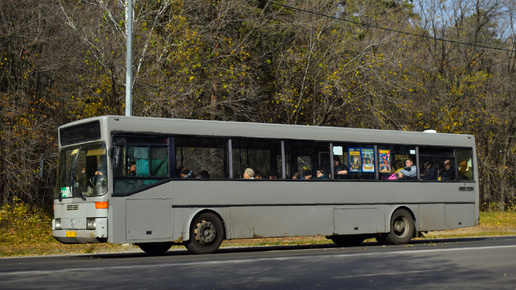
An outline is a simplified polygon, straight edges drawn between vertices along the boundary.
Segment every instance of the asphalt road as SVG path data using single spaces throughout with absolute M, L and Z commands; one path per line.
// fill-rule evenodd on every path
M 404 246 L 384 246 L 368 242 L 358 247 L 344 248 L 331 245 L 223 249 L 212 255 L 195 255 L 182 250 L 170 251 L 162 256 L 149 256 L 143 253 L 76 255 L 12 258 L 0 258 L 0 289 L 190 289 L 401 289 L 435 289 L 439 288 L 462 289 L 516 289 L 516 237 L 478 238 L 418 241 Z

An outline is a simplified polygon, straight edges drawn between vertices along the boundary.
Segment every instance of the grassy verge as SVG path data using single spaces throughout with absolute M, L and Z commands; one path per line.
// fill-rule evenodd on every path
M 77 253 L 127 252 L 138 251 L 137 247 L 130 245 L 95 244 L 75 245 L 63 245 L 52 238 L 50 226 L 51 220 L 47 215 L 35 212 L 28 213 L 27 208 L 18 208 L 3 208 L 0 212 L 0 257 L 13 256 L 46 255 Z M 424 236 L 428 239 L 474 237 L 512 235 L 516 235 L 516 212 L 492 212 L 480 214 L 480 226 L 446 231 L 430 232 Z M 223 242 L 222 247 L 269 246 L 288 246 L 318 244 L 328 244 L 332 242 L 321 236 L 313 237 L 299 237 L 277 238 L 232 240 Z

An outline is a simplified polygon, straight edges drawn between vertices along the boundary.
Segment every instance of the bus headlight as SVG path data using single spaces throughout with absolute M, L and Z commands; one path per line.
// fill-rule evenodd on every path
M 94 218 L 87 218 L 87 229 L 90 230 L 95 230 L 96 228 L 96 219 Z
M 62 228 L 61 220 L 60 218 L 56 218 L 55 220 L 55 224 L 54 226 L 55 230 L 61 230 Z

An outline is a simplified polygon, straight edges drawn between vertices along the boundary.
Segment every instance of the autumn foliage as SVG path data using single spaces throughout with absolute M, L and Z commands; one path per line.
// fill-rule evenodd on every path
M 421 131 L 429 128 L 446 133 L 468 133 L 476 136 L 481 186 L 481 200 L 485 209 L 503 209 L 514 202 L 516 190 L 516 98 L 516 56 L 513 26 L 514 8 L 495 1 L 454 1 L 457 5 L 440 5 L 441 1 L 367 0 L 354 1 L 178 0 L 133 0 L 134 15 L 133 34 L 133 115 L 144 116 L 265 122 Z M 5 0 L 0 2 L 0 150 L 0 205 L 16 197 L 38 208 L 50 206 L 55 177 L 56 160 L 48 154 L 57 151 L 57 126 L 74 120 L 108 114 L 123 114 L 125 103 L 125 0 Z M 46 173 L 42 179 L 37 173 L 41 158 L 47 161 Z

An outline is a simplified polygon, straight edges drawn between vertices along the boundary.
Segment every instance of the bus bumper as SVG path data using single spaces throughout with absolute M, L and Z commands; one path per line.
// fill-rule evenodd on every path
M 95 218 L 88 221 L 80 219 L 55 219 L 52 221 L 53 235 L 54 238 L 62 243 L 69 244 L 99 243 L 107 242 L 108 233 L 107 232 L 107 218 Z

